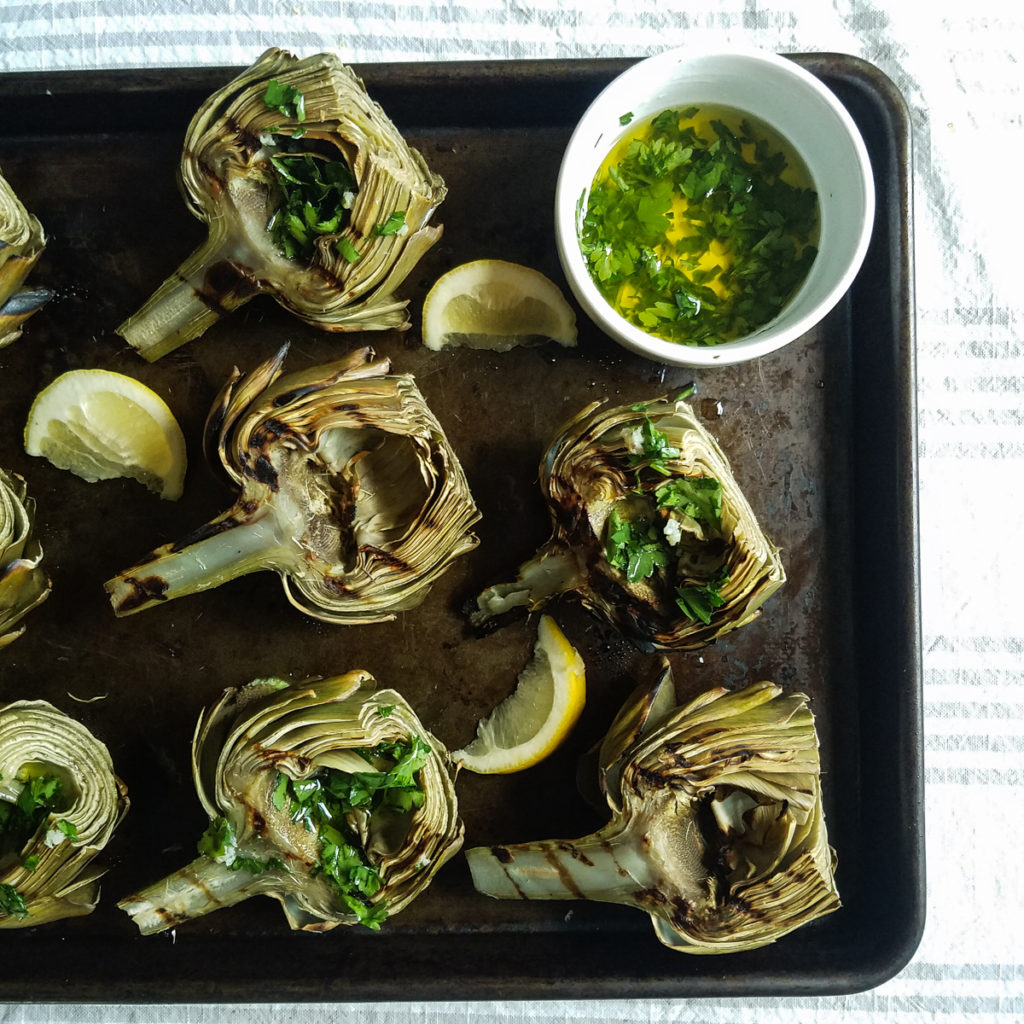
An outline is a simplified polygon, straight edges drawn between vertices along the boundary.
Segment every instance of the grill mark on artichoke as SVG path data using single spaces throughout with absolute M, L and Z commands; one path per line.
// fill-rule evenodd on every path
M 252 832 L 259 838 L 263 838 L 267 835 L 268 829 L 266 818 L 255 808 L 249 807 Z
M 490 849 L 497 861 L 502 864 L 512 863 L 513 857 L 509 850 L 503 846 L 492 846 Z
M 264 485 L 273 492 L 277 492 L 279 488 L 279 477 L 276 469 L 267 455 L 261 452 L 254 459 L 247 453 L 243 453 L 239 461 L 243 474 Z
M 385 551 L 375 547 L 367 546 L 363 546 L 359 550 L 364 553 L 372 553 L 374 557 L 375 562 L 380 563 L 386 571 L 393 572 L 405 572 L 411 569 L 410 564 L 392 552 Z
M 261 289 L 258 283 L 252 275 L 245 272 L 230 260 L 220 260 L 210 264 L 204 272 L 202 288 L 193 288 L 194 295 L 221 318 L 241 303 L 259 294 Z M 179 279 L 186 280 L 178 274 Z
M 604 838 L 599 845 L 602 850 L 606 851 L 611 860 L 615 865 L 617 874 L 621 877 L 629 877 L 629 873 L 619 863 L 615 856 L 615 848 L 613 844 Z
M 132 576 L 124 578 L 125 585 L 130 589 L 118 602 L 115 610 L 120 614 L 132 611 L 153 601 L 161 601 L 165 599 L 164 594 L 168 587 L 167 581 L 156 575 L 140 578 Z
M 286 391 L 274 397 L 270 404 L 275 408 L 279 408 L 285 406 L 298 399 L 317 392 L 323 388 L 322 382 L 316 382 L 311 384 Z M 266 426 L 272 423 L 279 423 L 279 421 L 273 420 L 269 420 L 263 425 Z
M 559 848 L 570 855 L 573 859 L 587 866 L 593 866 L 594 862 L 589 858 L 571 842 L 564 842 L 559 844 Z
M 556 872 L 565 889 L 576 898 L 584 899 L 584 895 L 559 856 L 557 848 L 544 850 L 544 857 Z
M 281 420 L 275 418 L 271 418 L 264 421 L 253 433 L 252 438 L 255 445 L 262 447 L 270 440 L 279 440 L 286 437 L 300 443 L 300 437 L 294 430 Z M 304 393 L 317 390 L 315 387 L 310 389 L 303 389 Z M 291 393 L 298 398 L 298 392 Z M 277 406 L 279 402 L 275 400 L 273 404 Z
M 231 529 L 238 525 L 245 517 L 253 512 L 255 508 L 240 508 L 238 514 L 232 515 L 220 520 L 207 523 L 197 528 L 185 537 L 169 545 L 167 550 L 172 552 L 186 549 L 190 545 L 209 538 Z M 160 553 L 159 550 L 149 554 L 148 558 L 156 557 Z M 250 505 L 256 504 L 251 502 L 245 504 Z

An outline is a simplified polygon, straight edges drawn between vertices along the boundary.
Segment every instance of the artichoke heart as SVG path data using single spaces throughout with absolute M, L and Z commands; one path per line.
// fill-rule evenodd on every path
M 480 518 L 460 463 L 411 376 L 389 374 L 390 364 L 364 349 L 341 361 L 280 377 L 286 348 L 244 378 L 236 370 L 216 400 L 206 424 L 207 455 L 216 456 L 241 492 L 234 506 L 178 543 L 165 545 L 105 584 L 116 614 L 126 615 L 182 595 L 208 589 L 249 572 L 270 568 L 281 576 L 288 599 L 303 612 L 326 622 L 349 624 L 390 620 L 399 612 L 417 606 L 456 557 L 474 548 L 479 541 L 469 528 Z
M 273 677 L 228 690 L 199 717 L 192 745 L 193 775 L 199 798 L 212 823 L 198 843 L 199 857 L 177 872 L 118 903 L 144 934 L 151 934 L 260 894 L 279 900 L 291 929 L 322 932 L 340 925 L 362 924 L 374 930 L 426 889 L 440 867 L 460 849 L 463 839 L 450 760 L 442 744 L 426 731 L 404 697 L 392 690 L 378 690 L 371 674 L 358 670 L 339 676 L 292 685 Z
M 755 949 L 841 906 L 834 882 L 835 852 L 828 844 L 822 806 L 818 740 L 807 698 L 762 681 L 734 693 L 718 687 L 677 708 L 672 675 L 667 664 L 654 688 L 638 687 L 590 758 L 611 820 L 594 834 L 572 841 L 545 841 L 469 849 L 467 856 L 476 889 L 495 898 L 544 899 L 590 899 L 636 907 L 649 913 L 658 939 L 672 949 L 692 953 L 724 953 Z
M 408 329 L 407 300 L 398 299 L 396 291 L 422 256 L 439 239 L 442 229 L 429 221 L 447 192 L 442 178 L 430 171 L 421 153 L 408 145 L 381 107 L 369 97 L 362 81 L 333 54 L 324 53 L 302 59 L 272 47 L 250 67 L 206 100 L 188 127 L 177 179 L 189 211 L 208 226 L 208 238 L 117 331 L 150 362 L 198 337 L 223 315 L 264 291 L 305 322 L 327 331 Z
M 41 308 L 53 296 L 49 289 L 23 287 L 23 283 L 45 249 L 46 239 L 44 230 L 38 219 L 26 209 L 4 177 L 0 173 L 0 348 L 7 346 L 21 335 L 24 322 Z
M 81 724 L 43 700 L 22 700 L 0 707 L 0 928 L 29 927 L 69 917 L 86 915 L 95 908 L 99 895 L 99 880 L 105 871 L 92 863 L 97 854 L 106 846 L 129 806 L 126 788 L 114 772 L 108 749 Z
M 756 618 L 764 601 L 786 580 L 778 549 L 765 536 L 722 451 L 684 399 L 659 399 L 645 404 L 611 407 L 590 403 L 557 432 L 540 465 L 540 482 L 554 524 L 551 538 L 520 568 L 517 580 L 492 586 L 479 595 L 470 619 L 478 627 L 516 608 L 539 609 L 556 595 L 574 591 L 587 608 L 607 621 L 645 651 L 697 649 Z
M 23 477 L 0 470 L 0 648 L 7 646 L 24 632 L 24 625 L 19 625 L 21 619 L 48 597 L 51 587 L 49 577 L 41 565 L 43 552 L 41 546 L 32 534 L 35 512 L 35 502 L 26 495 L 26 485 Z

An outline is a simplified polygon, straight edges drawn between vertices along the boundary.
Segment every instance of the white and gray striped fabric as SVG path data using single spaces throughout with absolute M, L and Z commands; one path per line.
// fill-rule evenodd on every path
M 934 0 L 920 5 L 891 0 L 734 0 L 699 5 L 680 0 L 422 0 L 199 0 L 162 6 L 140 0 L 0 2 L 0 71 L 246 64 L 269 44 L 304 54 L 332 48 L 352 62 L 638 56 L 690 41 L 696 46 L 751 45 L 780 52 L 840 51 L 871 60 L 895 81 L 911 107 L 915 140 L 917 330 L 918 334 L 928 882 L 928 924 L 918 954 L 904 971 L 872 992 L 845 997 L 735 1001 L 309 1006 L 300 1011 L 308 1023 L 358 1018 L 363 1024 L 516 1021 L 747 1022 L 1024 1022 L 1024 887 L 1017 846 L 1024 814 L 1024 634 L 1020 588 L 1024 569 L 1024 339 L 1021 334 L 1024 290 L 1019 281 L 1024 218 L 1020 179 L 1024 163 L 1023 78 L 1024 10 L 1016 0 Z M 0 1006 L 0 1022 L 82 1021 L 263 1022 L 292 1019 L 298 1012 L 283 1006 L 212 1007 Z M 886 872 L 885 850 L 879 850 L 878 872 Z

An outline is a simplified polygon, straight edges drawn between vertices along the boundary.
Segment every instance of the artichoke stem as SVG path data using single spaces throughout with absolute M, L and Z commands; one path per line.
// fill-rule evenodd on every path
M 232 870 L 206 856 L 201 856 L 183 868 L 139 892 L 119 901 L 117 906 L 128 914 L 144 935 L 153 934 L 172 928 L 183 921 L 204 915 L 220 908 L 235 905 L 262 891 L 265 887 L 263 875 L 254 875 L 244 870 Z
M 466 854 L 475 888 L 486 895 L 501 899 L 587 899 L 620 904 L 643 905 L 644 895 L 657 886 L 658 880 L 651 863 L 635 838 L 610 826 L 575 841 L 554 840 L 470 849 Z
M 232 510 L 203 527 L 181 542 L 158 549 L 149 559 L 130 568 L 107 582 L 105 587 L 116 615 L 124 616 L 175 598 L 209 589 L 252 572 L 278 566 L 274 554 L 280 549 L 280 541 L 273 518 L 265 516 L 253 519 L 235 519 Z
M 232 252 L 212 237 L 194 252 L 152 295 L 138 311 L 129 317 L 117 328 L 117 332 L 147 360 L 153 362 L 203 333 L 221 318 L 242 305 L 259 292 L 258 283 L 232 259 Z

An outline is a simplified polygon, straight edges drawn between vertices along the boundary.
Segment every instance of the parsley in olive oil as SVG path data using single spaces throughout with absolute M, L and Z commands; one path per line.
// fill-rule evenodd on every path
M 790 145 L 767 126 L 736 110 L 711 106 L 666 110 L 645 124 L 636 121 L 603 161 L 580 211 L 579 237 L 591 276 L 608 302 L 637 327 L 666 340 L 691 345 L 712 345 L 741 336 L 773 320 L 805 277 L 815 256 L 819 221 L 818 201 L 810 177 Z

